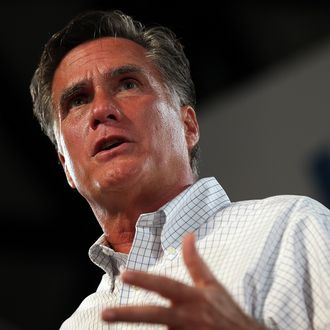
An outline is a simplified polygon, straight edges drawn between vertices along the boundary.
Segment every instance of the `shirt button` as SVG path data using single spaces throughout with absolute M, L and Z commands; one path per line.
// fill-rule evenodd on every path
M 166 250 L 167 254 L 171 255 L 175 255 L 177 252 L 175 248 L 171 246 L 172 247 L 170 247 Z
M 165 250 L 165 258 L 168 260 L 172 260 L 176 257 L 177 253 L 177 250 L 173 247 L 172 246 L 170 247 Z

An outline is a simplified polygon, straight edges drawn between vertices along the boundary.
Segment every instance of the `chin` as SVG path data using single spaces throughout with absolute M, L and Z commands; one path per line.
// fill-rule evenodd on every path
M 94 182 L 94 186 L 99 192 L 104 193 L 112 191 L 118 191 L 127 189 L 136 184 L 139 180 L 141 173 L 141 169 L 137 166 L 127 166 L 123 167 L 110 168 L 105 170 L 98 174 Z

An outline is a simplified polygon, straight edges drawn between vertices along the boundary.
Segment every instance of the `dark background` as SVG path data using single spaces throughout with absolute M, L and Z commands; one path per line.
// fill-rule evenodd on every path
M 101 232 L 89 208 L 82 198 L 68 187 L 51 143 L 42 134 L 38 124 L 33 118 L 29 90 L 29 83 L 39 59 L 44 44 L 49 37 L 80 11 L 90 9 L 120 9 L 147 24 L 159 24 L 171 27 L 182 41 L 190 60 L 199 103 L 218 95 L 224 95 L 240 84 L 248 84 L 251 79 L 330 37 L 330 3 L 326 1 L 243 1 L 222 2 L 215 5 L 216 1 L 207 1 L 192 3 L 185 7 L 179 5 L 179 1 L 154 2 L 92 1 L 74 1 L 42 3 L 5 1 L 0 5 L 0 24 L 1 50 L 0 54 L 1 78 L 0 144 L 1 148 L 0 241 L 1 270 L 0 329 L 58 329 L 62 321 L 70 315 L 85 296 L 94 291 L 100 279 L 102 272 L 91 264 L 87 256 L 88 247 L 97 239 Z M 329 160 L 325 154 L 315 165 L 316 178 L 321 182 L 325 201 L 329 201 Z

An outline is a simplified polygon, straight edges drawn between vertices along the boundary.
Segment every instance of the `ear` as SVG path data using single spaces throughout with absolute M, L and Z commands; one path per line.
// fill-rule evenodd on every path
M 71 175 L 68 169 L 64 155 L 62 153 L 58 152 L 58 157 L 61 164 L 64 170 L 66 177 L 67 181 L 71 188 L 75 189 L 76 187 L 73 180 Z
M 187 142 L 188 150 L 191 151 L 194 146 L 198 143 L 199 139 L 199 127 L 198 123 L 194 109 L 190 106 L 182 106 L 181 110 L 185 132 L 186 142 Z

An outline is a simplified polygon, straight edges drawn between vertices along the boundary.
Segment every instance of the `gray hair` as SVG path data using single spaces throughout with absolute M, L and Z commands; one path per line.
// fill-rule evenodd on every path
M 119 11 L 90 11 L 79 15 L 72 20 L 61 30 L 53 35 L 45 46 L 38 66 L 31 81 L 30 89 L 33 103 L 33 111 L 40 124 L 42 129 L 56 147 L 58 148 L 54 130 L 56 119 L 52 104 L 51 90 L 53 77 L 57 67 L 68 52 L 77 46 L 88 41 L 104 37 L 118 37 L 132 40 L 146 49 L 148 55 L 160 72 L 167 88 L 171 94 L 177 96 L 181 106 L 188 105 L 195 107 L 196 101 L 194 84 L 191 78 L 189 61 L 186 57 L 181 44 L 171 30 L 161 26 L 146 28 L 142 23 L 135 20 Z M 199 147 L 198 142 L 190 152 L 190 164 L 195 176 L 198 177 L 198 169 Z

